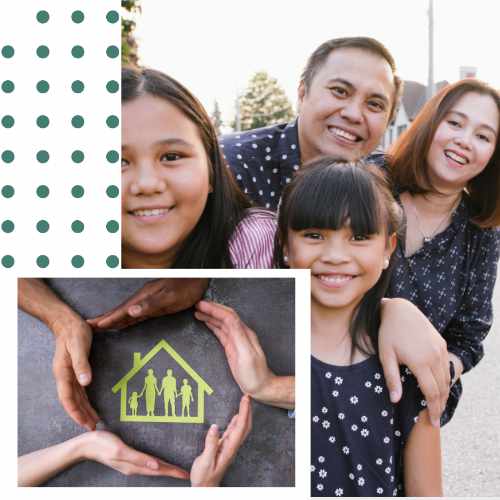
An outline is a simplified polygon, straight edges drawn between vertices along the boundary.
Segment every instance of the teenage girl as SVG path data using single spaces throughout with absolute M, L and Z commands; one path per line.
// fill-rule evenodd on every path
M 172 78 L 154 69 L 122 69 L 122 265 L 131 268 L 219 268 L 223 267 L 246 268 L 265 268 L 271 266 L 275 226 L 274 215 L 263 210 L 249 209 L 250 203 L 239 189 L 223 161 L 212 122 L 200 103 L 189 91 Z
M 341 163 L 328 158 L 313 163 L 299 173 L 284 191 L 279 215 L 277 257 L 281 264 L 294 268 L 311 268 L 312 396 L 311 474 L 312 496 L 386 496 L 405 494 L 411 496 L 442 496 L 441 475 L 440 430 L 430 423 L 424 399 L 411 372 L 401 367 L 403 395 L 398 405 L 391 403 L 377 352 L 381 304 L 389 279 L 390 258 L 396 244 L 400 212 L 381 174 L 369 165 Z
M 500 96 L 496 90 L 484 83 L 474 79 L 465 79 L 442 89 L 426 104 L 407 130 L 392 147 L 390 158 L 390 172 L 397 198 L 405 213 L 405 228 L 395 252 L 395 266 L 388 293 L 389 297 L 403 297 L 414 303 L 429 319 L 446 340 L 454 382 L 441 423 L 446 423 L 451 419 L 463 390 L 458 377 L 478 364 L 483 355 L 482 343 L 492 325 L 492 299 L 500 250 L 500 129 Z

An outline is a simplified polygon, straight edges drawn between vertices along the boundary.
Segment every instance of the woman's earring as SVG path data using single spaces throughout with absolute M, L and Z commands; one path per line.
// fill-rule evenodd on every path
M 285 264 L 288 264 L 288 257 L 289 256 L 285 255 L 283 256 L 283 260 Z
M 383 266 L 383 269 L 387 269 L 389 266 L 389 258 L 385 258 Z

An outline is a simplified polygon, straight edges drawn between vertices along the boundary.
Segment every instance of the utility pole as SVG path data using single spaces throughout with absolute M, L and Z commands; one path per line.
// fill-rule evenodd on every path
M 434 17 L 433 0 L 429 0 L 428 17 L 428 73 L 427 96 L 426 95 L 428 101 L 434 94 Z
M 240 99 L 241 95 L 238 91 L 235 103 L 235 131 L 240 131 L 241 129 L 241 122 L 240 103 Z

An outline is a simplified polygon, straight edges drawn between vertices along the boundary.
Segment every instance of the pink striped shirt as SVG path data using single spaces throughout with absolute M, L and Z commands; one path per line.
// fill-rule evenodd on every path
M 230 240 L 229 245 L 230 258 L 234 268 L 244 269 L 249 268 L 259 269 L 272 267 L 272 263 L 274 247 L 274 239 L 277 226 L 276 214 L 260 209 L 249 209 L 246 216 L 239 222 Z

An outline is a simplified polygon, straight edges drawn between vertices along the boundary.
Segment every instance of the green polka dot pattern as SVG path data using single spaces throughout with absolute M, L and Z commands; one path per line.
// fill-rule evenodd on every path
M 45 270 L 54 275 L 109 272 L 120 267 L 120 169 L 120 68 L 120 47 L 117 34 L 120 28 L 119 7 L 111 2 L 29 2 L 11 2 L 0 17 L 0 272 L 30 276 L 32 271 L 40 277 Z

